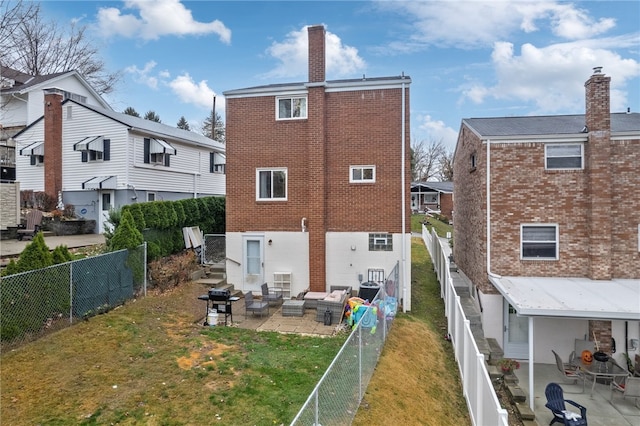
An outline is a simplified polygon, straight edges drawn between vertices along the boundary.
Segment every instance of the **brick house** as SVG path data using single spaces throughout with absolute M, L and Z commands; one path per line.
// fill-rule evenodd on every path
M 289 279 L 285 297 L 293 297 L 305 290 L 325 291 L 332 285 L 351 285 L 354 290 L 369 279 L 369 270 L 383 270 L 387 276 L 398 264 L 404 310 L 410 308 L 410 264 L 410 237 L 409 90 L 410 78 L 405 76 L 329 81 L 325 80 L 325 30 L 323 26 L 308 27 L 309 48 L 309 82 L 278 84 L 226 91 L 227 176 L 226 219 L 227 274 L 229 281 L 245 291 L 259 292 L 261 283 L 278 284 L 283 275 Z
M 501 343 L 506 356 L 526 359 L 534 355 L 536 362 L 553 362 L 552 349 L 567 356 L 573 349 L 574 339 L 597 339 L 606 351 L 629 352 L 628 341 L 640 335 L 640 216 L 640 113 L 610 113 L 610 79 L 597 68 L 586 84 L 586 114 L 576 115 L 478 118 L 462 120 L 454 158 L 454 183 L 456 198 L 454 217 L 454 255 L 457 265 L 471 280 L 477 306 L 481 309 L 484 333 Z M 528 335 L 531 330 L 534 340 L 529 342 Z M 558 328 L 558 318 L 562 318 L 562 326 Z
M 450 220 L 452 219 L 454 206 L 453 187 L 453 181 L 447 181 L 437 182 L 428 181 L 424 182 L 413 182 L 411 185 L 411 208 L 413 212 L 425 213 L 431 210 L 440 212 L 440 214 Z

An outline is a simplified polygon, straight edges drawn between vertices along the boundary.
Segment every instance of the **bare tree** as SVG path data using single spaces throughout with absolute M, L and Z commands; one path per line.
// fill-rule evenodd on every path
M 439 160 L 440 162 L 440 181 L 453 181 L 453 159 L 454 151 L 447 151 L 442 154 Z
M 441 140 L 437 141 L 433 140 L 425 141 L 426 140 L 418 141 L 414 140 L 411 145 L 411 159 L 412 181 L 426 181 L 440 174 L 440 159 L 446 152 L 444 144 Z
M 21 0 L 13 1 L 0 0 L 0 46 L 2 46 L 0 52 L 0 63 L 5 66 L 11 65 L 5 58 L 13 47 L 13 39 L 12 35 L 23 22 L 33 19 L 39 9 L 39 5 L 31 2 L 26 2 Z
M 16 6 L 8 10 L 13 13 L 8 17 L 3 16 L 3 25 L 6 18 L 12 26 L 7 29 L 3 27 L 0 31 L 0 49 L 3 65 L 34 76 L 43 75 L 73 70 L 78 70 L 98 94 L 105 94 L 113 91 L 115 84 L 120 77 L 120 73 L 106 73 L 105 64 L 100 58 L 95 42 L 89 39 L 86 26 L 79 26 L 72 22 L 61 27 L 54 21 L 44 21 L 39 5 L 32 5 L 28 7 L 21 2 Z M 9 8 L 9 1 L 5 7 L 3 3 L 3 10 Z

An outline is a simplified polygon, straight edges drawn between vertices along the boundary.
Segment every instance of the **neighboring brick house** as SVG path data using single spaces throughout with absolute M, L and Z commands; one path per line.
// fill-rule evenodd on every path
M 453 186 L 453 181 L 447 181 L 437 182 L 427 181 L 425 182 L 413 182 L 411 185 L 411 205 L 412 211 L 422 213 L 433 211 L 437 211 L 447 219 L 452 220 L 454 207 Z
M 572 351 L 574 338 L 597 338 L 607 350 L 613 351 L 614 340 L 618 341 L 617 354 L 624 352 L 629 338 L 638 338 L 640 311 L 640 113 L 610 113 L 609 90 L 610 79 L 597 68 L 586 84 L 586 115 L 576 115 L 476 118 L 462 120 L 454 160 L 454 181 L 456 200 L 454 216 L 454 257 L 458 266 L 472 281 L 477 304 L 481 308 L 484 333 L 501 341 L 506 356 L 526 358 L 530 352 L 527 333 L 535 318 L 534 346 L 536 360 L 553 362 L 550 348 L 566 355 Z M 558 327 L 557 317 L 563 317 L 562 327 Z
M 227 273 L 229 281 L 246 291 L 259 292 L 261 283 L 277 284 L 284 274 L 291 281 L 284 297 L 295 296 L 304 290 L 325 291 L 332 285 L 350 285 L 355 289 L 368 280 L 369 269 L 383 269 L 386 275 L 399 263 L 403 308 L 410 309 L 410 238 L 409 87 L 411 80 L 406 76 L 325 81 L 325 29 L 321 26 L 308 27 L 309 45 L 309 82 L 271 85 L 226 91 L 227 183 L 226 214 L 227 238 Z

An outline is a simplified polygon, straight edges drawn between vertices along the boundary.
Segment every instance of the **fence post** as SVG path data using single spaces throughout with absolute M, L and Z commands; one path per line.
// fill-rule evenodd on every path
M 144 273 L 143 282 L 144 296 L 148 295 L 147 294 L 147 243 L 145 240 L 143 243 L 143 261 L 144 269 L 143 267 Z
M 73 262 L 70 262 L 69 275 L 69 293 L 70 301 L 69 320 L 70 324 L 74 323 L 73 322 Z

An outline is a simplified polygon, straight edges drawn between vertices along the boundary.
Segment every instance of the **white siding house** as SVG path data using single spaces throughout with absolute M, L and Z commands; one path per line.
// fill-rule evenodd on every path
M 96 232 L 103 232 L 105 218 L 109 209 L 137 202 L 152 200 L 172 200 L 210 196 L 225 196 L 224 159 L 225 145 L 200 134 L 63 98 L 57 90 L 53 90 L 44 98 L 48 106 L 44 115 L 15 136 L 16 148 L 17 177 L 23 190 L 44 191 L 52 195 L 62 192 L 63 204 L 73 204 L 77 215 L 98 221 Z M 61 187 L 54 189 L 49 187 L 59 163 L 61 168 Z M 56 130 L 61 127 L 61 143 L 56 146 Z M 60 161 L 46 162 L 48 156 L 59 157 Z

